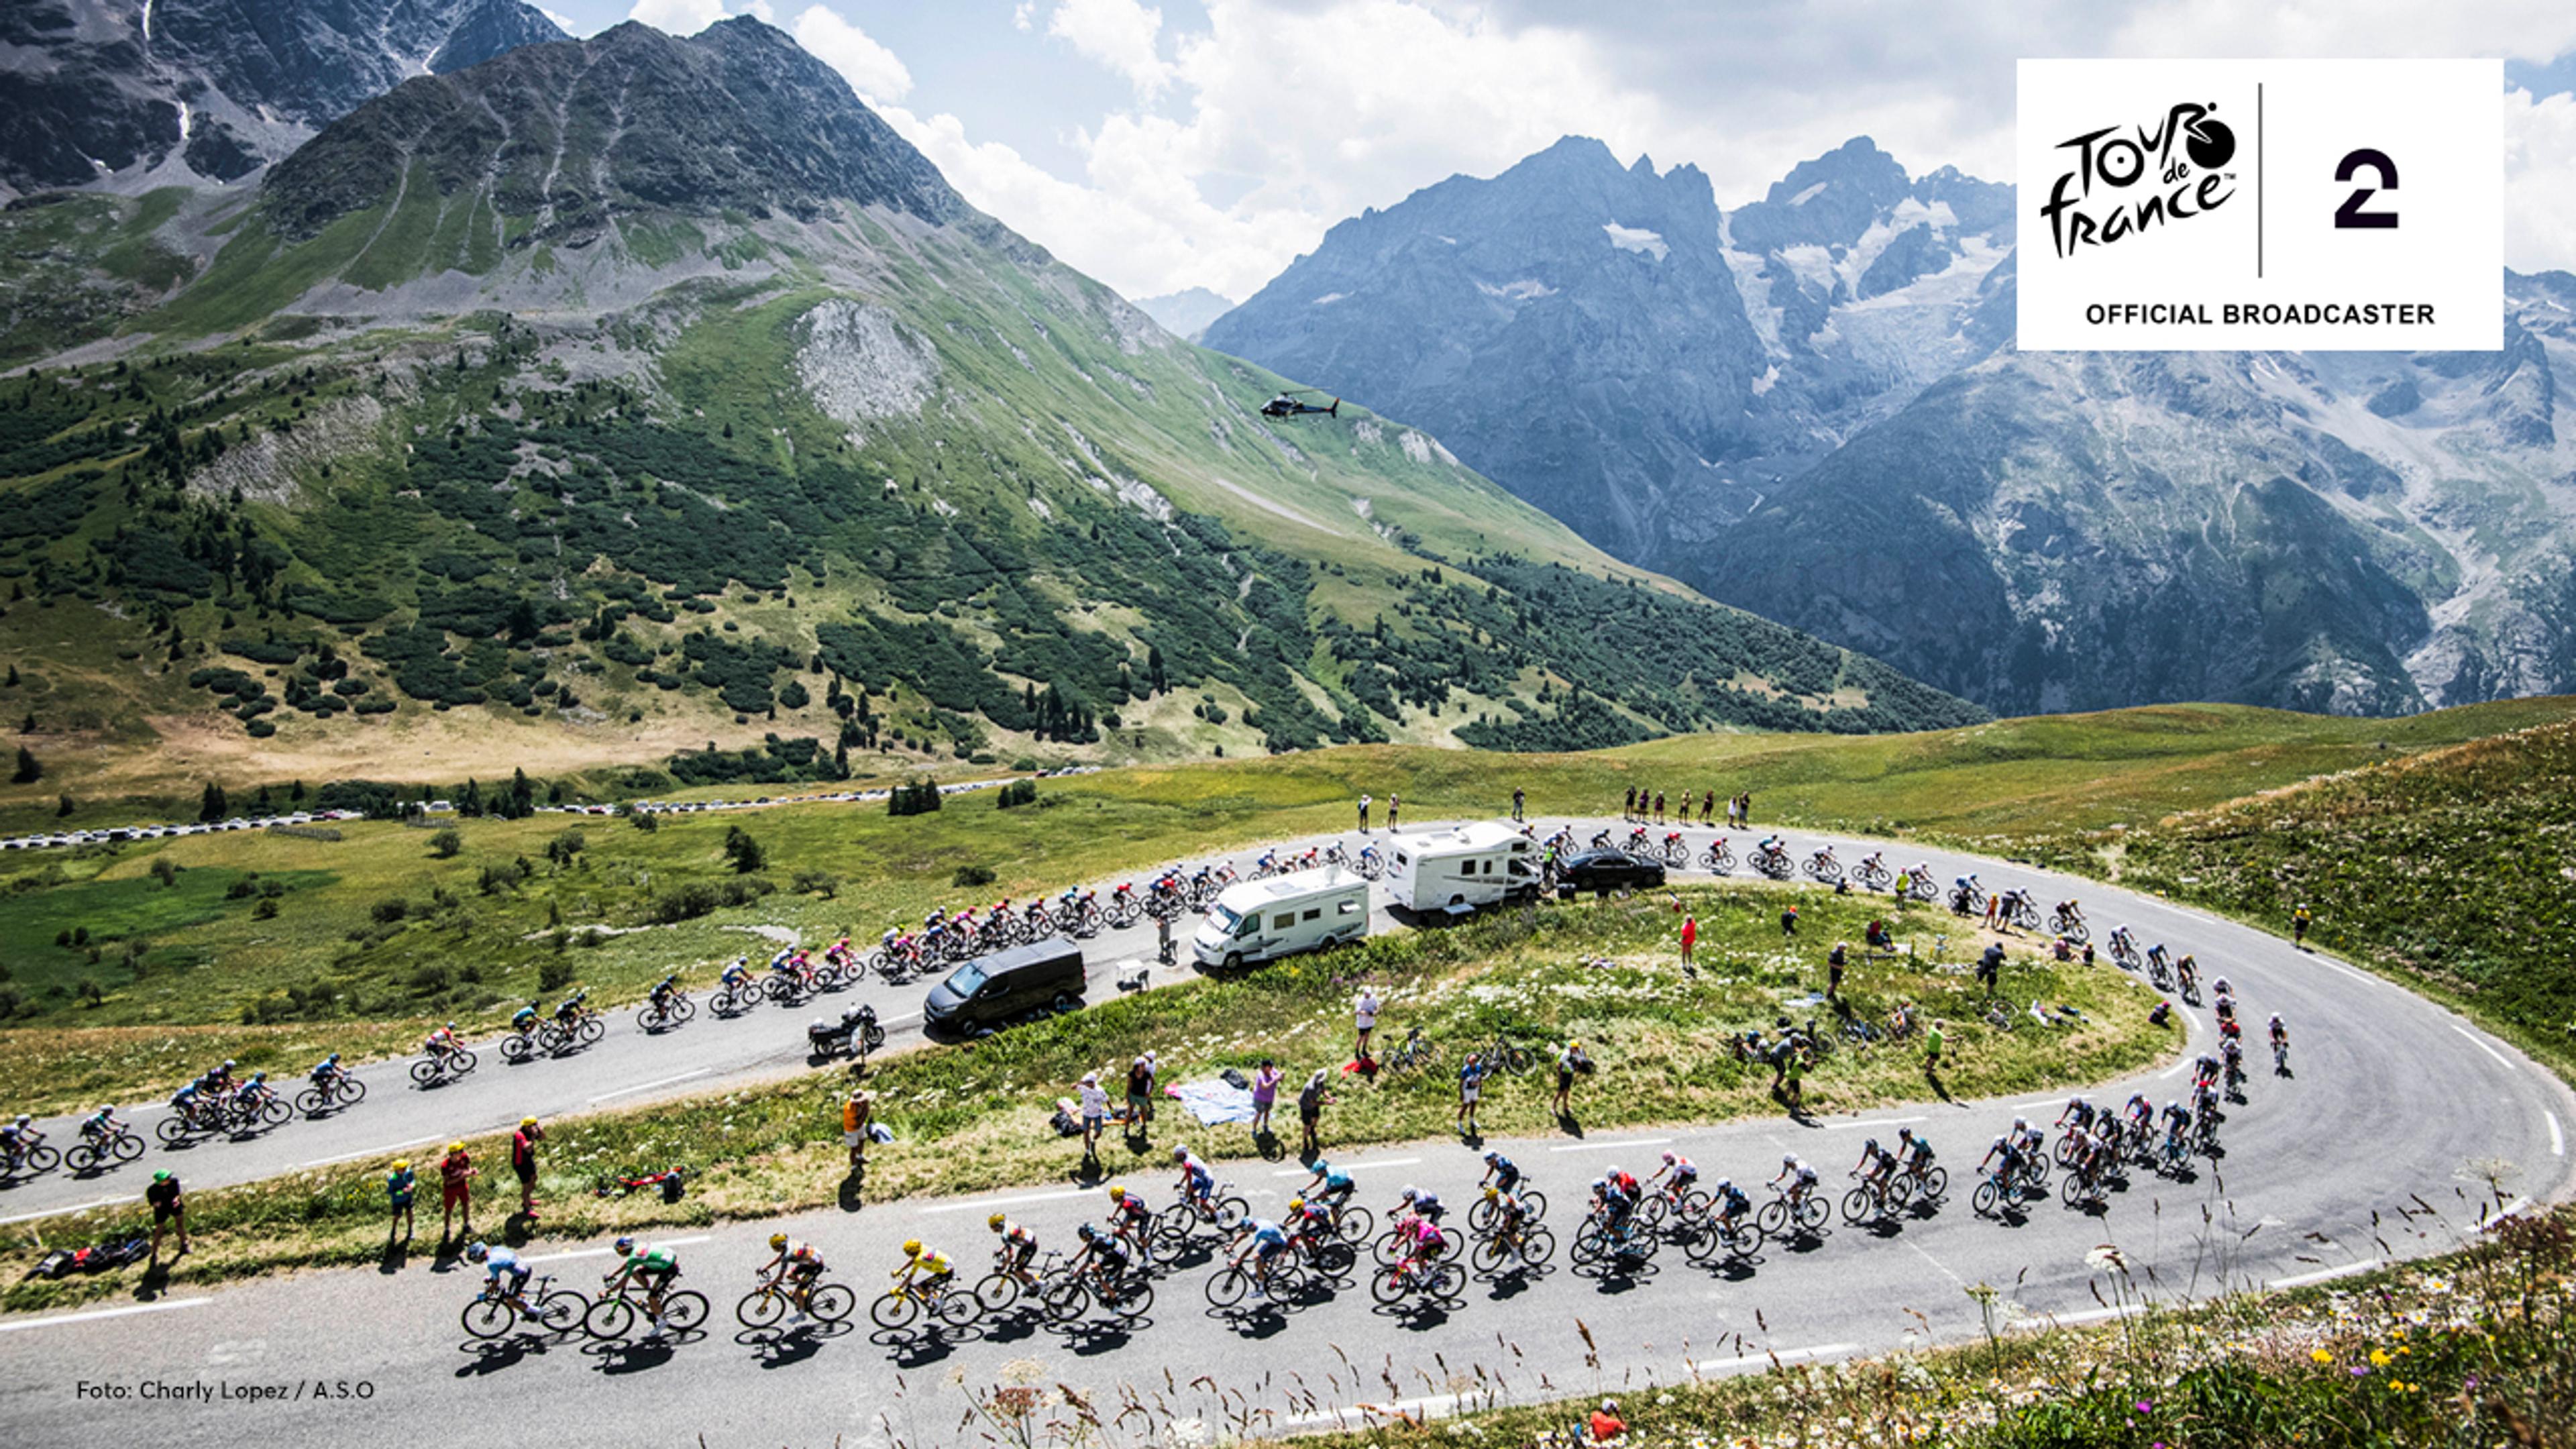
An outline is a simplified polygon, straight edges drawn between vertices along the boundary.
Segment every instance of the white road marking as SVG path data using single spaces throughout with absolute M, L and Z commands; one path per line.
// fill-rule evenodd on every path
M 925 1214 L 936 1214 L 1046 1201 L 1066 1200 L 1090 1196 L 1105 1190 L 1098 1188 L 1062 1190 L 997 1198 L 979 1199 L 931 1205 L 919 1209 Z
M 0 1218 L 0 1224 L 6 1224 L 77 1213 L 104 1206 L 139 1200 L 139 1195 L 127 1195 L 96 1200 L 76 1205 L 21 1214 Z
M 2565 1142 L 2561 1126 L 2554 1113 L 2544 1111 L 2544 1116 L 2548 1124 L 2551 1141 L 2551 1149 L 2553 1156 L 2565 1156 Z
M 2502 1065 L 2511 1070 L 2515 1065 L 2512 1060 L 2497 1050 L 2478 1035 L 2465 1027 L 2454 1024 L 2453 1029 Z
M 435 1134 L 394 1144 L 344 1153 L 301 1163 L 300 1168 L 309 1168 L 352 1160 L 358 1158 L 388 1153 L 438 1140 Z
M 2009 1325 L 2013 1330 L 2041 1331 L 2105 1321 L 2130 1316 L 2145 1311 L 2146 1304 L 2128 1304 L 2067 1314 L 2038 1313 Z
M 2298 1275 L 2271 1280 L 2267 1286 L 2276 1290 L 2302 1287 L 2372 1271 L 2384 1266 L 2383 1260 L 2369 1259 Z
M 1366 1403 L 1314 1412 L 1281 1420 L 1283 1427 L 1352 1421 L 1364 1424 L 1401 1415 L 1437 1416 L 1457 1411 L 1461 1395 L 1453 1393 L 1384 1403 Z
M 710 1074 L 713 1068 L 702 1068 L 694 1071 L 655 1081 L 623 1088 L 588 1098 L 588 1103 L 593 1104 L 690 1080 Z
M 519 1262 L 526 1265 L 608 1256 L 614 1252 L 613 1246 L 568 1251 L 520 1258 Z M 703 1243 L 710 1240 L 710 1234 L 651 1240 L 651 1246 L 667 1248 Z
M 213 1301 L 205 1296 L 191 1299 L 169 1300 L 53 1317 L 0 1323 L 0 1333 L 30 1330 L 68 1324 L 200 1306 Z
M 879 1024 L 888 1028 L 909 1023 L 919 1018 L 921 1014 L 918 1010 L 891 1017 L 881 1018 Z
M 1925 1122 L 1931 1119 L 1927 1116 L 1911 1116 L 1890 1119 L 1860 1120 L 1824 1124 L 1827 1130 L 1846 1130 L 1864 1128 L 1888 1128 Z
M 1858 1345 L 1850 1343 L 1835 1343 L 1763 1354 L 1743 1355 L 1728 1359 L 1708 1360 L 1686 1360 L 1686 1365 L 1693 1373 L 1724 1372 L 1766 1368 L 1775 1362 L 1783 1365 L 1817 1359 L 1837 1357 L 1858 1351 Z
M 1561 1153 L 1584 1151 L 1615 1150 L 1634 1147 L 1647 1147 L 1665 1144 L 1674 1140 L 1668 1136 L 1601 1142 L 1586 1142 L 1550 1147 L 1550 1152 Z
M 1416 1165 L 1423 1160 L 1418 1157 L 1398 1158 L 1356 1163 L 1337 1164 L 1337 1170 L 1346 1172 Z M 1276 1178 L 1312 1177 L 1313 1173 L 1305 1168 L 1274 1171 Z
M 1902 1238 L 1905 1245 L 1960 1287 L 1966 1287 L 1965 1280 L 1958 1274 L 1940 1262 L 1912 1238 Z

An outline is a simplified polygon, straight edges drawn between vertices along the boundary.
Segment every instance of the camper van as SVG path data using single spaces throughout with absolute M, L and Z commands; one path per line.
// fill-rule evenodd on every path
M 1192 941 L 1193 954 L 1200 965 L 1231 969 L 1362 938 L 1370 928 L 1369 880 L 1335 865 L 1234 884 L 1220 893 Z
M 1535 843 L 1512 826 L 1498 822 L 1481 822 L 1414 836 L 1397 836 L 1390 844 L 1385 878 L 1392 902 L 1413 911 L 1463 913 L 1491 904 L 1534 896 L 1541 888 Z

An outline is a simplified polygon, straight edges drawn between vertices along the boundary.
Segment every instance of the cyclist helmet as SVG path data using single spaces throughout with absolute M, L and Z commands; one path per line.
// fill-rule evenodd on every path
M 1619 1167 L 1614 1164 L 1606 1168 L 1604 1176 L 1611 1181 L 1618 1181 L 1623 1175 Z
M 1288 1200 L 1287 1209 L 1291 1215 L 1303 1212 L 1306 1206 L 1306 1200 L 1301 1196 L 1293 1196 Z
M 917 1239 L 908 1239 L 903 1246 L 903 1252 L 907 1258 L 917 1258 L 922 1256 L 924 1250 L 921 1241 Z
M 340 1059 L 341 1054 L 335 1051 L 328 1056 L 327 1060 L 333 1063 L 337 1063 Z
M 1113 1202 L 1123 1202 L 1127 1196 L 1127 1190 L 1121 1185 L 1112 1185 L 1107 1192 Z
M 446 1022 L 446 1029 L 451 1032 L 457 1029 L 457 1024 L 453 1021 Z
M 1418 1189 L 1408 1184 L 1401 1191 L 1399 1196 L 1401 1201 L 1409 1203 L 1415 1200 L 1418 1196 Z
M 1874 1154 L 1880 1149 L 1877 1140 L 1873 1137 L 1865 1140 L 1865 1154 Z
M 1089 1222 L 1080 1225 L 1078 1232 L 1079 1237 L 1087 1243 L 1095 1240 L 1099 1236 L 1097 1227 Z
M 1312 1164 L 1315 1174 L 1319 1177 L 1328 1176 L 1332 1170 L 1332 1166 L 1327 1159 L 1317 1158 Z
M 1608 1183 L 1606 1178 L 1596 1177 L 1590 1184 L 1591 1189 L 1597 1193 L 1606 1191 Z
M 153 1181 L 157 1183 L 169 1181 L 172 1176 L 170 1170 L 165 1169 L 154 1172 Z
M 234 1059 L 226 1059 L 222 1065 L 224 1070 L 229 1071 L 235 1068 L 237 1064 Z
M 2282 1019 L 2279 1013 L 2275 1012 L 2270 1015 L 2269 1021 L 2271 1025 L 2277 1026 L 2282 1024 Z M 18 1120 L 23 1125 L 29 1120 L 23 1113 Z
M 533 1127 L 537 1125 L 537 1119 L 532 1116 L 523 1117 L 519 1125 L 523 1129 Z
M 1483 1155 L 1483 1160 L 1489 1165 L 1497 1165 L 1501 1160 L 1501 1155 L 1498 1150 L 1488 1149 Z
M 620 1256 L 626 1256 L 631 1254 L 635 1247 L 635 1239 L 631 1236 L 620 1236 L 613 1245 L 615 1252 Z
M 1175 1146 L 1172 1150 L 1172 1159 L 1176 1162 L 1186 1162 L 1189 1156 L 1187 1148 L 1182 1146 Z
M 988 1228 L 997 1233 L 1002 1231 L 1006 1225 L 1007 1219 L 1006 1214 L 999 1212 L 994 1212 L 988 1218 Z
M 783 1233 L 774 1233 L 769 1240 L 769 1244 L 773 1251 L 779 1251 L 784 1250 L 788 1243 L 788 1236 Z
M 22 1127 L 29 1126 L 32 1120 L 30 1114 L 21 1113 L 15 1118 L 16 1125 Z M 2277 1014 L 2274 1019 L 2278 1020 Z
M 466 1251 L 466 1256 L 469 1261 L 480 1264 L 488 1259 L 489 1249 L 485 1243 L 479 1241 L 470 1245 Z
M 1796 1167 L 1797 1163 L 1797 1156 L 1793 1153 L 1784 1154 L 1783 1161 L 1783 1165 L 1784 1169 Z
M 1661 1160 L 1664 1165 L 1669 1167 L 1675 1164 L 1677 1160 L 1676 1154 L 1669 1149 L 1661 1153 Z
M 111 1105 L 103 1105 L 98 1111 L 99 1115 L 111 1115 L 115 1108 Z
M 2015 1133 L 2020 1133 L 2028 1130 L 2028 1123 L 2026 1118 L 2017 1116 L 2012 1123 L 2012 1128 Z

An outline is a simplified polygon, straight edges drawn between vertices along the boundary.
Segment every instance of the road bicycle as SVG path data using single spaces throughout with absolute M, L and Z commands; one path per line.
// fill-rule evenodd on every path
M 655 1033 L 684 1024 L 694 1018 L 697 1009 L 695 1004 L 684 990 L 675 988 L 660 998 L 650 998 L 637 1009 L 636 1018 L 638 1026 L 647 1033 Z
M 764 1329 L 773 1326 L 792 1309 L 800 1309 L 824 1326 L 835 1326 L 847 1320 L 857 1305 L 854 1291 L 842 1284 L 817 1278 L 804 1286 L 765 1278 L 737 1303 L 737 1319 L 748 1329 Z
M 1602 1213 L 1597 1210 L 1588 1216 L 1576 1232 L 1570 1247 L 1570 1259 L 1578 1269 L 1600 1265 L 1641 1265 L 1653 1257 L 1660 1243 L 1660 1235 L 1635 1212 L 1630 1213 L 1615 1229 Z
M 1908 1184 L 1908 1194 L 1913 1202 L 1927 1208 L 1936 1206 L 1945 1199 L 1949 1182 L 1947 1169 L 1937 1164 L 1918 1169 L 1910 1164 L 1899 1171 L 1899 1177 Z
M 49 1144 L 29 1141 L 0 1159 L 0 1181 L 14 1181 L 21 1177 L 41 1176 L 52 1171 L 63 1163 L 63 1152 Z
M 488 1281 L 481 1292 L 462 1309 L 461 1320 L 464 1330 L 474 1339 L 490 1341 L 511 1333 L 523 1323 L 534 1323 L 541 1335 L 565 1335 L 583 1327 L 591 1302 L 576 1290 L 548 1288 L 554 1281 L 552 1275 L 538 1276 L 516 1297 L 530 1306 L 524 1309 L 505 1295 L 499 1283 Z
M 1851 1176 L 1859 1180 L 1842 1197 L 1841 1210 L 1844 1221 L 1852 1225 L 1880 1222 L 1896 1217 L 1903 1209 L 1911 1188 L 1905 1177 L 1892 1173 L 1884 1178 L 1862 1178 L 1856 1170 Z
M 1714 839 L 1700 857 L 1700 864 L 1706 872 L 1717 875 L 1731 874 L 1737 862 L 1723 836 Z
M 1647 858 L 1659 860 L 1672 869 L 1685 868 L 1690 862 L 1690 850 L 1681 832 L 1675 831 L 1665 835 L 1660 843 L 1645 852 Z
M 1205 1284 L 1205 1295 L 1211 1307 L 1221 1310 L 1234 1308 L 1247 1298 L 1257 1295 L 1266 1302 L 1282 1304 L 1297 1302 L 1308 1288 L 1307 1271 L 1294 1250 L 1270 1255 L 1265 1264 L 1257 1257 L 1244 1263 L 1230 1263 L 1211 1276 Z
M 1431 1067 L 1440 1059 L 1440 1050 L 1436 1043 L 1424 1037 L 1419 1026 L 1410 1027 L 1404 1041 L 1388 1055 L 1385 1065 L 1388 1070 L 1398 1072 Z
M 189 1107 L 176 1110 L 155 1124 L 154 1134 L 164 1146 L 175 1147 L 185 1145 L 199 1137 L 217 1135 L 225 1130 L 225 1113 L 219 1105 L 201 1101 Z
M 1548 1201 L 1540 1189 L 1524 1185 L 1514 1189 L 1513 1195 L 1521 1205 L 1525 1222 L 1535 1222 L 1544 1218 Z M 1498 1202 L 1485 1200 L 1480 1195 L 1468 1211 L 1468 1222 L 1471 1230 L 1480 1235 L 1491 1231 L 1498 1208 Z
M 1636 1215 L 1649 1230 L 1662 1231 L 1669 1224 L 1676 1226 L 1705 1216 L 1711 1208 L 1712 1199 L 1706 1190 L 1693 1186 L 1677 1193 L 1669 1186 L 1648 1191 L 1637 1206 Z
M 1389 1266 L 1418 1251 L 1416 1238 L 1412 1230 L 1413 1217 L 1402 1217 L 1371 1242 L 1372 1260 L 1380 1266 Z M 1454 1231 L 1443 1231 L 1436 1256 L 1445 1259 L 1453 1259 L 1459 1256 L 1464 1247 L 1462 1236 Z
M 1497 1071 L 1516 1076 L 1526 1075 L 1536 1070 L 1541 1064 L 1541 1056 L 1527 1047 L 1511 1042 L 1507 1037 L 1498 1035 L 1491 1045 L 1484 1048 L 1480 1054 L 1488 1071 Z
M 1764 1236 L 1757 1223 L 1743 1215 L 1727 1216 L 1712 1211 L 1696 1219 L 1682 1222 L 1684 1254 L 1694 1263 L 1705 1263 L 1722 1249 L 1728 1257 L 1737 1259 L 1749 1258 L 1761 1246 Z
M 1888 889 L 1892 883 L 1893 874 L 1887 867 L 1873 860 L 1865 859 L 1853 868 L 1850 874 L 1855 883 L 1867 889 Z
M 1804 866 L 1805 875 L 1818 882 L 1830 886 L 1839 883 L 1843 878 L 1843 868 L 1829 849 L 1819 849 L 1813 853 Z
M 1543 1269 L 1552 1259 L 1556 1244 L 1551 1232 L 1532 1219 L 1525 1217 L 1507 1229 L 1494 1232 L 1480 1239 L 1470 1257 L 1471 1266 L 1478 1275 L 1489 1279 Z
M 1462 1303 L 1467 1274 L 1458 1265 L 1444 1260 L 1427 1260 L 1409 1257 L 1398 1263 L 1380 1268 L 1372 1275 L 1372 1296 L 1383 1306 L 1394 1307 L 1416 1298 L 1426 1307 Z
M 1820 1192 L 1809 1192 L 1793 1201 L 1787 1188 L 1774 1187 L 1775 1198 L 1761 1207 L 1756 1214 L 1755 1226 L 1765 1238 L 1784 1240 L 1792 1236 L 1812 1236 L 1824 1228 L 1832 1212 Z
M 2089 926 L 2080 912 L 2060 908 L 2053 914 L 2050 924 L 2052 933 L 2076 945 L 2083 945 L 2090 940 Z
M 296 1097 L 293 1107 L 305 1117 L 310 1118 L 352 1107 L 363 1101 L 367 1091 L 365 1082 L 345 1073 L 340 1073 L 329 1078 L 325 1084 L 307 1088 Z
M 604 1037 L 604 1025 L 596 1014 L 584 1011 L 568 1023 L 549 1020 L 538 1026 L 537 1045 L 549 1056 L 559 1056 L 594 1044 Z
M 62 1161 L 72 1176 L 83 1176 L 113 1164 L 123 1164 L 140 1158 L 146 1149 L 142 1137 L 120 1123 L 112 1132 L 102 1135 L 85 1136 L 64 1150 Z
M 584 1328 L 595 1338 L 612 1341 L 625 1339 L 647 1307 L 646 1290 L 631 1274 L 619 1282 L 615 1289 L 591 1304 L 583 1319 Z M 706 1296 L 694 1290 L 665 1288 L 661 1296 L 661 1314 L 666 1334 L 686 1334 L 698 1328 L 710 1313 Z
M 411 1065 L 410 1076 L 416 1085 L 425 1088 L 438 1086 L 470 1074 L 478 1062 L 472 1050 L 459 1046 L 442 1053 L 430 1053 Z
M 283 1124 L 292 1119 L 294 1113 L 290 1104 L 271 1089 L 261 1086 L 239 1090 L 222 1105 L 225 1130 L 240 1135 Z
M 1062 1271 L 1041 1290 L 1040 1301 L 1049 1319 L 1060 1326 L 1069 1325 L 1085 1317 L 1095 1303 L 1122 1321 L 1133 1323 L 1150 1313 L 1155 1291 L 1149 1275 L 1140 1269 L 1133 1268 L 1114 1277 L 1097 1271 Z
M 543 1028 L 532 1028 L 527 1030 L 514 1030 L 499 1042 L 499 1051 L 505 1061 L 514 1065 L 527 1062 L 538 1054 L 540 1039 L 538 1033 Z
M 1182 1252 L 1204 1227 L 1213 1229 L 1220 1235 L 1230 1235 L 1250 1218 L 1248 1205 L 1230 1183 L 1220 1182 L 1211 1188 L 1203 1201 L 1187 1198 L 1169 1205 L 1155 1214 L 1147 1238 L 1153 1250 L 1166 1260 Z
M 1756 850 L 1749 858 L 1749 864 L 1756 873 L 1777 881 L 1791 880 L 1797 872 L 1795 863 L 1786 851 L 1776 850 Z
M 2017 1210 L 2025 1201 L 2028 1194 L 2028 1183 L 2020 1175 L 2009 1175 L 1999 1170 L 1986 1175 L 1972 1195 L 1972 1209 L 1979 1216 L 1994 1216 L 1998 1209 Z

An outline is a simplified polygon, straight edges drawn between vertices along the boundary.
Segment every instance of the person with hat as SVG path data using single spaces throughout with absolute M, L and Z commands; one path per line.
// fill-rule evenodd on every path
M 1130 1136 L 1142 1139 L 1152 1118 L 1156 1068 L 1155 1055 L 1149 1051 L 1134 1058 L 1127 1075 L 1125 1092 Z
M 1109 1106 L 1107 1092 L 1100 1086 L 1098 1071 L 1085 1073 L 1079 1085 L 1079 1114 L 1083 1131 L 1085 1161 L 1098 1161 L 1097 1143 L 1105 1125 Z
M 163 1169 L 156 1171 L 144 1195 L 153 1215 L 150 1255 L 152 1261 L 157 1263 L 165 1230 L 175 1228 L 177 1235 L 177 1254 L 184 1255 L 190 1251 L 190 1242 L 184 1218 L 184 1199 L 180 1182 L 170 1170 Z
M 511 1148 L 511 1164 L 520 1183 L 522 1194 L 522 1214 L 533 1219 L 536 1213 L 537 1144 L 544 1139 L 544 1133 L 535 1116 L 523 1117 L 513 1136 Z
M 395 1239 L 395 1225 L 399 1224 L 401 1240 L 407 1244 L 412 1240 L 414 1201 L 417 1189 L 417 1178 L 409 1159 L 395 1159 L 385 1184 L 391 1213 L 388 1232 L 389 1243 Z
M 477 1175 L 464 1141 L 451 1142 L 439 1165 L 442 1189 L 442 1245 L 457 1241 L 456 1227 L 461 1225 L 463 1236 L 471 1237 L 470 1179 Z
M 1588 1427 L 1590 1438 L 1596 1443 L 1607 1443 L 1624 1436 L 1628 1428 L 1621 1416 L 1618 1401 L 1614 1398 L 1604 1398 L 1599 1409 L 1590 1416 Z
M 872 1123 L 872 1101 L 862 1084 L 854 1082 L 842 1112 L 843 1131 L 851 1172 L 855 1174 L 864 1172 L 864 1158 Z

